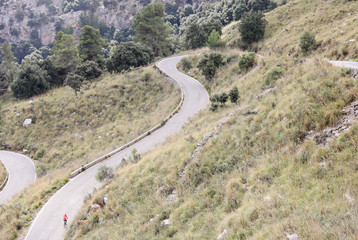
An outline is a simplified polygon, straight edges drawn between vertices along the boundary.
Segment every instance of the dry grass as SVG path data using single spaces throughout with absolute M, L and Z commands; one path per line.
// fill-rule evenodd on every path
M 0 186 L 3 184 L 7 176 L 7 172 L 5 167 L 0 161 Z M 2 190 L 1 188 L 0 191 Z
M 37 185 L 30 187 L 0 210 L 0 221 L 3 223 L 0 228 L 0 236 L 6 236 L 10 238 L 21 235 L 23 229 L 27 227 L 36 212 L 56 190 L 68 181 L 67 177 L 71 171 L 100 156 L 115 149 L 146 131 L 158 123 L 178 105 L 180 98 L 179 93 L 169 84 L 165 82 L 163 77 L 151 67 L 147 67 L 120 75 L 107 75 L 96 81 L 84 86 L 77 98 L 70 88 L 62 88 L 56 89 L 44 95 L 34 98 L 34 106 L 29 105 L 28 101 L 15 101 L 9 96 L 4 96 L 2 100 L 1 113 L 1 130 L 2 142 L 8 150 L 16 151 L 29 150 L 30 157 L 35 159 L 38 176 Z M 36 121 L 27 128 L 21 126 L 25 118 L 31 118 Z M 144 82 L 139 79 L 146 72 L 151 72 L 151 80 Z M 83 136 L 75 138 L 76 134 Z
M 181 132 L 153 151 L 145 155 L 140 162 L 117 170 L 119 176 L 102 189 L 85 205 L 79 218 L 85 217 L 88 204 L 105 195 L 109 196 L 109 204 L 98 216 L 99 222 L 89 220 L 89 224 L 80 227 L 72 226 L 67 237 L 73 239 L 214 239 L 227 228 L 225 239 L 286 239 L 287 235 L 297 234 L 300 239 L 357 239 L 358 211 L 358 161 L 358 124 L 354 125 L 349 131 L 334 141 L 327 147 L 323 148 L 305 138 L 309 131 L 323 129 L 336 123 L 340 117 L 340 109 L 358 97 L 358 83 L 346 71 L 330 66 L 325 59 L 331 53 L 333 46 L 321 47 L 306 59 L 296 51 L 297 57 L 289 57 L 285 54 L 298 46 L 299 35 L 302 30 L 316 30 L 319 42 L 330 29 L 334 34 L 341 31 L 341 22 L 354 20 L 356 14 L 347 15 L 356 7 L 357 2 L 295 0 L 267 15 L 269 31 L 260 53 L 266 58 L 257 58 L 257 64 L 249 73 L 240 73 L 235 62 L 222 67 L 212 82 L 206 83 L 212 94 L 226 92 L 234 86 L 239 88 L 241 99 L 240 105 L 230 104 L 216 112 L 204 111 L 192 120 Z M 193 152 L 196 145 L 206 133 L 212 131 L 217 121 L 239 107 L 243 108 L 239 115 L 227 123 L 220 134 L 214 137 L 204 149 L 198 158 L 191 162 L 185 176 L 179 181 L 178 175 Z M 259 98 L 255 98 L 266 89 L 267 74 L 277 68 L 283 69 L 283 75 L 274 81 L 275 88 L 269 93 Z M 351 35 L 332 35 L 337 44 L 335 48 L 340 49 Z M 166 197 L 174 188 L 178 193 L 178 202 L 165 204 Z M 189 70 L 190 74 L 205 82 L 199 71 L 195 67 Z M 168 218 L 172 224 L 166 229 L 160 227 L 161 221 Z M 285 24 L 291 31 L 287 31 L 274 24 Z M 349 47 L 348 59 L 354 52 L 354 47 Z M 193 63 L 198 62 L 198 57 L 191 57 Z M 245 114 L 250 109 L 258 114 Z M 353 34 L 354 26 L 347 24 L 351 29 Z M 320 22 L 321 17 L 329 22 Z M 345 13 L 337 14 L 345 8 Z

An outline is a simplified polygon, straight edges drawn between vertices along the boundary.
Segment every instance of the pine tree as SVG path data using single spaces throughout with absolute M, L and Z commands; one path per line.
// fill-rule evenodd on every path
M 58 68 L 64 69 L 65 72 L 69 72 L 75 69 L 76 66 L 80 63 L 80 59 L 78 53 L 78 51 L 75 45 L 75 41 L 72 35 L 70 35 L 66 34 L 61 31 L 59 32 L 58 32 L 54 46 L 51 51 L 52 53 L 51 59 L 55 67 Z
M 159 2 L 155 2 L 157 3 L 150 4 L 143 8 L 141 13 L 137 13 L 134 22 L 136 27 L 135 28 L 136 35 L 135 40 L 141 43 L 150 47 L 153 51 L 156 56 L 161 56 L 169 54 L 169 45 L 167 40 L 169 32 L 167 27 L 164 22 L 164 5 Z
M 83 62 L 88 61 L 92 61 L 96 62 L 100 65 L 102 65 L 104 61 L 104 57 L 101 53 L 102 49 L 103 48 L 108 44 L 101 37 L 100 32 L 99 30 L 87 25 L 83 27 L 81 36 L 80 37 L 80 43 L 78 49 L 79 49 L 80 57 L 82 58 Z
M 1 56 L 0 75 L 0 95 L 6 92 L 8 88 L 13 80 L 15 72 L 16 67 L 14 54 L 13 53 L 9 44 L 5 42 L 6 43 L 3 43 L 0 49 Z

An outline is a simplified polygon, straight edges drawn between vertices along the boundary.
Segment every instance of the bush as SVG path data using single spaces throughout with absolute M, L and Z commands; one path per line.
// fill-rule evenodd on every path
M 238 65 L 240 70 L 243 71 L 247 71 L 254 66 L 255 62 L 255 56 L 256 56 L 254 52 L 249 52 L 249 53 L 241 55 L 239 58 Z
M 151 80 L 152 78 L 152 73 L 150 72 L 144 72 L 141 77 L 140 80 L 144 82 L 147 82 Z
M 110 179 L 114 177 L 114 173 L 112 168 L 109 167 L 104 165 L 104 166 L 99 167 L 98 170 L 96 177 L 97 180 L 102 182 L 103 181 L 106 179 Z
M 222 54 L 213 52 L 215 53 L 206 54 L 202 57 L 198 65 L 198 68 L 201 70 L 203 75 L 205 76 L 208 81 L 212 80 L 212 79 L 216 73 L 217 69 L 225 64 L 224 58 Z
M 101 76 L 102 72 L 102 71 L 97 63 L 93 61 L 87 61 L 81 64 L 76 67 L 75 74 L 76 74 L 83 77 L 84 79 L 88 80 L 92 80 L 97 78 Z
M 208 42 L 207 45 L 210 49 L 223 48 L 225 47 L 225 42 L 221 40 L 220 35 L 215 29 L 211 32 L 211 33 L 208 38 Z
M 316 45 L 315 35 L 314 33 L 307 31 L 303 33 L 300 38 L 300 47 L 302 52 L 304 53 L 308 53 L 315 49 L 317 44 Z
M 283 75 L 283 69 L 276 67 L 275 67 L 266 74 L 264 78 L 264 84 L 269 87 L 272 87 L 277 80 Z
M 67 77 L 64 84 L 67 86 L 71 87 L 74 91 L 77 96 L 77 92 L 79 92 L 82 85 L 82 83 L 85 79 L 81 76 L 77 74 L 73 73 L 69 73 Z
M 230 100 L 231 102 L 236 104 L 240 98 L 239 92 L 237 87 L 236 86 L 232 88 L 229 93 Z
M 186 58 L 182 58 L 180 61 L 180 64 L 184 70 L 185 71 L 187 71 L 192 68 L 192 64 L 189 58 L 185 57 Z

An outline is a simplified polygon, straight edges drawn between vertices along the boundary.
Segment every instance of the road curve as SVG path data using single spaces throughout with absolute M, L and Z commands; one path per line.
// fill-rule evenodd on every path
M 0 160 L 5 166 L 8 173 L 8 180 L 6 185 L 4 189 L 0 193 L 0 205 L 5 203 L 28 186 L 36 181 L 36 171 L 35 166 L 32 160 L 26 156 L 16 153 L 5 151 L 0 151 Z
M 95 178 L 98 168 L 103 165 L 114 167 L 118 165 L 123 157 L 129 156 L 133 148 L 137 149 L 139 153 L 144 153 L 154 148 L 157 144 L 164 143 L 167 138 L 175 133 L 179 132 L 185 123 L 192 117 L 201 110 L 206 109 L 209 103 L 209 98 L 208 94 L 202 85 L 196 80 L 180 72 L 176 68 L 177 64 L 183 56 L 178 56 L 165 59 L 159 62 L 158 66 L 162 71 L 175 80 L 181 85 L 184 92 L 185 98 L 181 110 L 162 127 L 147 137 L 128 148 L 114 155 L 101 163 L 90 168 L 71 180 L 52 197 L 44 206 L 38 214 L 30 227 L 25 239 L 30 240 L 58 240 L 63 239 L 66 231 L 63 226 L 62 217 L 66 213 L 69 218 L 69 225 L 79 212 L 83 204 L 83 201 L 86 195 L 93 192 L 94 188 L 102 186 Z

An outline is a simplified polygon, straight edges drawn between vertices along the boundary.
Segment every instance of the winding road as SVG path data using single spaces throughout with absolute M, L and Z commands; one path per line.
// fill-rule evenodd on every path
M 95 176 L 99 167 L 103 165 L 114 167 L 118 165 L 123 157 L 129 156 L 134 147 L 142 154 L 151 150 L 158 144 L 165 142 L 166 138 L 180 131 L 184 124 L 192 117 L 201 110 L 206 109 L 209 103 L 209 98 L 208 94 L 202 85 L 196 80 L 180 72 L 176 68 L 177 63 L 185 56 L 178 56 L 165 59 L 161 61 L 157 64 L 162 71 L 179 83 L 183 90 L 185 98 L 184 102 L 180 111 L 161 128 L 132 146 L 114 155 L 101 163 L 94 166 L 88 169 L 76 177 L 72 179 L 51 198 L 44 206 L 38 214 L 30 227 L 25 239 L 30 240 L 59 240 L 64 238 L 66 231 L 63 226 L 62 217 L 66 213 L 69 218 L 69 225 L 79 212 L 83 204 L 85 196 L 93 192 L 94 189 L 100 187 L 101 183 L 96 180 Z
M 7 183 L 4 188 L 0 193 L 0 205 L 5 203 L 28 186 L 36 181 L 36 171 L 35 166 L 31 159 L 26 156 L 16 153 L 5 151 L 0 151 L 0 160 L 4 165 L 8 173 L 8 179 Z

